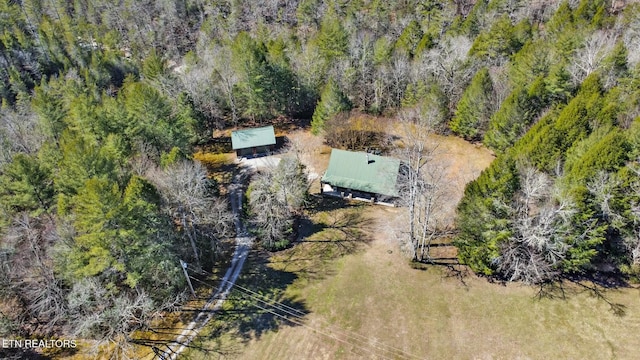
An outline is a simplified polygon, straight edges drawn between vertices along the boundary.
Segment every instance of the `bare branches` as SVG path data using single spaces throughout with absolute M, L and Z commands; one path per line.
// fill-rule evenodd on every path
M 289 242 L 288 236 L 292 234 L 293 219 L 296 214 L 303 206 L 308 189 L 307 176 L 303 166 L 297 158 L 284 157 L 280 162 L 277 168 L 258 174 L 252 182 L 249 189 L 249 202 L 254 220 L 253 224 L 257 228 L 265 246 L 270 249 L 277 249 L 285 247 Z
M 240 79 L 232 67 L 233 62 L 230 48 L 213 44 L 199 51 L 197 61 L 187 65 L 185 69 L 178 74 L 182 81 L 182 85 L 201 111 L 212 119 L 221 119 L 226 109 L 230 111 L 233 124 L 237 126 L 238 115 L 237 101 L 233 90 Z
M 35 115 L 28 110 L 18 111 L 3 108 L 0 111 L 0 165 L 10 162 L 13 154 L 19 152 L 30 154 L 35 153 L 40 147 L 44 140 L 44 136 L 40 134 L 37 128 L 37 119 Z
M 471 41 L 462 35 L 454 38 L 444 39 L 438 47 L 429 51 L 424 57 L 421 64 L 414 68 L 418 76 L 424 76 L 425 72 L 433 74 L 435 80 L 437 81 L 449 100 L 450 104 L 455 104 L 459 100 L 464 88 L 464 84 L 468 83 L 475 71 L 475 69 L 467 63 L 467 55 L 471 47 Z
M 49 332 L 66 319 L 67 310 L 62 283 L 54 274 L 53 263 L 48 250 L 57 237 L 54 225 L 49 217 L 43 215 L 38 218 L 34 218 L 25 213 L 16 215 L 5 238 L 14 250 L 5 260 L 5 274 L 8 278 L 10 288 L 6 290 L 20 297 L 25 305 L 25 310 L 32 319 L 37 319 L 40 325 L 44 325 L 40 331 Z
M 640 199 L 640 182 L 637 181 L 631 185 L 631 192 L 637 199 L 631 203 L 631 214 L 632 228 L 631 235 L 626 237 L 624 240 L 624 244 L 629 254 L 629 260 L 632 267 L 632 272 L 640 271 Z M 630 169 L 638 176 L 640 176 L 640 169 L 633 167 Z
M 414 123 L 410 114 L 404 114 L 405 119 L 403 123 L 404 131 L 402 145 L 397 152 L 402 161 L 398 182 L 398 190 L 402 205 L 407 208 L 407 214 L 403 221 L 402 232 L 406 234 L 407 247 L 414 261 L 424 261 L 430 259 L 429 252 L 432 241 L 437 238 L 442 227 L 442 201 L 444 196 L 445 178 L 444 167 L 435 162 L 434 155 L 438 148 L 438 144 L 430 136 L 432 131 L 428 119 L 418 119 L 418 123 Z
M 582 48 L 578 50 L 569 69 L 575 84 L 581 84 L 587 76 L 602 66 L 606 57 L 614 46 L 616 36 L 605 31 L 595 31 L 585 42 Z
M 576 211 L 574 204 L 567 198 L 554 189 L 552 180 L 545 174 L 539 172 L 531 167 L 520 168 L 520 179 L 521 189 L 515 200 L 514 204 L 510 206 L 512 229 L 509 238 L 501 243 L 501 256 L 495 260 L 498 271 L 505 275 L 511 281 L 519 280 L 526 283 L 537 284 L 555 279 L 561 272 L 560 265 L 565 258 L 571 242 L 572 219 Z
M 112 343 L 111 358 L 119 358 L 128 359 L 127 355 L 131 347 L 127 335 L 133 331 L 147 326 L 150 319 L 153 314 L 154 303 L 143 290 L 133 294 L 112 295 L 96 278 L 85 278 L 75 283 L 68 297 L 70 313 L 70 322 L 74 335 L 97 339 L 95 350 L 101 345 L 108 343 Z
M 623 31 L 622 39 L 626 48 L 629 51 L 627 60 L 630 66 L 633 67 L 640 63 L 640 17 L 636 16 L 630 18 L 630 22 L 621 24 Z
M 201 249 L 199 243 L 201 239 L 208 239 L 211 246 L 211 251 L 216 252 L 218 242 L 232 233 L 233 225 L 233 215 L 228 209 L 227 201 L 214 196 L 213 183 L 208 179 L 206 171 L 200 163 L 186 160 L 172 165 L 164 170 L 155 169 L 149 172 L 148 176 L 156 185 L 160 191 L 165 202 L 165 211 L 173 218 L 175 223 L 179 225 L 183 235 L 190 243 L 196 263 L 201 266 Z
M 587 183 L 587 188 L 592 195 L 594 196 L 600 210 L 600 217 L 604 220 L 609 222 L 618 227 L 621 226 L 624 221 L 623 216 L 614 210 L 612 202 L 615 198 L 616 194 L 614 192 L 617 187 L 621 185 L 621 181 L 614 175 L 612 175 L 604 171 L 601 171 Z

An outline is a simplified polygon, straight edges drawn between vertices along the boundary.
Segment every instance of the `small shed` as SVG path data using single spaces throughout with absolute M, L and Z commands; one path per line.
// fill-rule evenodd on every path
M 232 149 L 235 150 L 238 157 L 249 157 L 267 154 L 274 150 L 274 147 L 276 143 L 275 132 L 273 126 L 266 126 L 264 127 L 254 128 L 232 131 L 231 135 Z
M 400 160 L 394 158 L 381 156 L 363 152 L 355 152 L 336 149 L 332 149 L 328 167 L 321 180 L 321 191 L 326 194 L 375 202 L 390 202 L 398 196 L 397 183 L 400 166 Z

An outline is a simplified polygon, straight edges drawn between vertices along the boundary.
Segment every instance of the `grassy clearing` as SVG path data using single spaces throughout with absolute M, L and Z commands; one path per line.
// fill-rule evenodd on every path
M 226 188 L 231 183 L 233 176 L 237 170 L 237 166 L 235 163 L 235 154 L 231 153 L 221 153 L 221 154 L 203 151 L 201 150 L 193 155 L 194 159 L 202 163 L 208 170 L 210 178 L 214 179 L 219 186 L 221 194 L 222 195 L 226 194 Z
M 431 267 L 424 271 L 411 270 L 392 244 L 380 237 L 353 252 L 332 254 L 339 258 L 319 260 L 317 243 L 303 244 L 260 264 L 264 269 L 289 274 L 284 286 L 277 287 L 280 301 L 296 302 L 306 313 L 304 326 L 283 322 L 258 334 L 236 338 L 233 354 L 223 354 L 222 358 L 245 359 L 315 359 L 408 358 L 405 354 L 386 346 L 391 346 L 419 358 L 438 359 L 554 358 L 581 359 L 634 358 L 640 345 L 640 291 L 636 289 L 605 290 L 600 298 L 592 291 L 574 284 L 564 284 L 564 299 L 559 288 L 554 291 L 555 298 L 537 298 L 537 289 L 515 284 L 503 286 L 470 275 L 460 279 L 441 267 Z M 245 281 L 243 286 L 265 289 L 261 281 Z M 611 304 L 622 306 L 625 314 L 615 315 Z M 351 339 L 344 332 L 366 337 L 364 342 Z M 207 359 L 205 352 L 189 352 L 197 358 Z M 310 263 L 321 272 L 308 271 Z

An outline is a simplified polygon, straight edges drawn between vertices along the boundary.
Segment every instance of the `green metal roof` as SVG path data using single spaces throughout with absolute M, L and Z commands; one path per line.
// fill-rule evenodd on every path
M 396 184 L 400 163 L 398 159 L 359 152 L 354 152 L 336 149 L 332 149 L 328 167 L 322 179 L 323 182 L 336 186 L 361 191 L 391 196 L 397 196 Z
M 260 146 L 273 145 L 276 143 L 275 134 L 273 126 L 267 126 L 265 127 L 255 128 L 233 131 L 231 132 L 232 150 L 256 147 Z

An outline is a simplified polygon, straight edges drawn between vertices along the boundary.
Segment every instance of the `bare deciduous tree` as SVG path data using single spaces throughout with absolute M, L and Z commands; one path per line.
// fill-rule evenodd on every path
M 322 55 L 317 45 L 312 43 L 302 44 L 300 51 L 294 51 L 291 57 L 292 65 L 294 71 L 300 78 L 303 86 L 312 89 L 320 89 L 330 75 L 327 75 L 329 64 L 328 60 Z
M 569 70 L 575 84 L 581 84 L 587 76 L 602 66 L 605 59 L 615 44 L 615 35 L 605 31 L 599 30 L 592 34 L 585 42 L 582 47 L 576 52 Z
M 508 79 L 508 72 L 506 68 L 498 68 L 496 69 L 490 69 L 489 73 L 490 75 L 495 95 L 493 103 L 491 104 L 493 109 L 498 109 L 499 107 L 509 95 L 513 90 Z
M 164 199 L 167 213 L 171 215 L 175 222 L 179 224 L 182 232 L 191 245 L 195 261 L 200 268 L 201 264 L 201 250 L 198 244 L 202 239 L 208 239 L 211 247 L 211 251 L 216 252 L 218 242 L 231 234 L 233 227 L 233 215 L 228 209 L 226 201 L 213 195 L 212 183 L 207 176 L 205 168 L 198 162 L 184 160 L 170 166 L 163 171 L 156 169 L 148 173 L 148 177 L 155 183 Z
M 434 117 L 429 115 L 425 116 L 415 111 L 406 111 L 401 114 L 403 131 L 402 144 L 396 152 L 401 161 L 401 167 L 398 182 L 399 195 L 401 203 L 407 210 L 402 222 L 402 232 L 406 241 L 405 247 L 409 252 L 414 261 L 430 261 L 430 247 L 434 239 L 438 237 L 443 229 L 442 208 L 446 180 L 443 166 L 435 161 L 434 156 L 438 148 L 438 143 L 432 138 Z
M 234 89 L 238 81 L 238 77 L 232 65 L 232 60 L 230 48 L 217 45 L 212 45 L 199 51 L 198 61 L 189 65 L 181 72 L 180 77 L 183 86 L 187 92 L 204 114 L 213 119 L 219 119 L 223 117 L 226 107 L 230 110 L 233 124 L 237 125 L 238 117 L 237 101 L 234 94 Z
M 95 353 L 103 344 L 110 344 L 110 359 L 131 359 L 135 358 L 131 350 L 133 346 L 127 336 L 133 331 L 148 326 L 150 320 L 155 314 L 153 300 L 143 291 L 138 291 L 131 294 L 125 293 L 115 295 L 109 291 L 95 278 L 85 278 L 75 283 L 67 298 L 70 311 L 70 317 L 69 321 L 72 327 L 74 335 L 97 340 L 94 347 Z
M 257 229 L 266 247 L 270 249 L 282 248 L 288 244 L 287 234 L 293 225 L 293 217 L 302 209 L 308 190 L 307 176 L 304 167 L 297 158 L 284 157 L 280 162 L 277 167 L 258 174 L 252 182 L 249 188 L 249 202 L 253 218 L 253 224 Z
M 14 217 L 13 221 L 7 232 L 5 239 L 7 243 L 13 250 L 11 254 L 7 254 L 5 273 L 9 288 L 5 290 L 17 295 L 22 299 L 30 318 L 38 320 L 39 324 L 44 327 L 39 331 L 51 331 L 56 326 L 65 321 L 67 316 L 67 307 L 62 283 L 54 273 L 53 262 L 48 251 L 52 244 L 57 238 L 55 225 L 50 217 L 43 215 L 35 218 L 25 213 L 21 213 Z
M 237 102 L 234 93 L 234 89 L 238 81 L 238 77 L 232 67 L 232 58 L 231 53 L 228 48 L 214 48 L 207 58 L 212 59 L 216 59 L 214 67 L 213 79 L 217 82 L 218 86 L 222 91 L 224 93 L 228 103 L 227 104 L 231 111 L 233 125 L 237 127 L 238 115 Z
M 528 283 L 537 284 L 556 278 L 560 273 L 560 263 L 564 259 L 569 248 L 568 241 L 571 231 L 571 220 L 576 211 L 574 205 L 568 198 L 561 195 L 553 186 L 552 180 L 546 175 L 530 167 L 520 169 L 520 177 L 521 189 L 518 194 L 513 205 L 505 205 L 511 214 L 512 233 L 508 240 L 501 242 L 501 256 L 496 260 L 498 271 L 504 275 L 511 281 L 519 280 Z
M 632 233 L 624 239 L 624 243 L 627 249 L 631 266 L 636 268 L 636 271 L 640 270 L 640 202 L 632 203 L 631 211 L 632 229 Z M 632 194 L 636 196 L 636 198 L 640 198 L 640 182 L 632 183 L 631 190 Z M 640 169 L 633 167 L 631 170 L 635 172 L 636 176 L 640 176 Z
M 628 51 L 628 56 L 627 60 L 631 68 L 640 63 L 640 17 L 635 16 L 627 23 L 622 24 L 624 31 L 622 38 L 625 45 Z
M 468 63 L 468 54 L 472 44 L 470 40 L 464 36 L 458 36 L 458 37 L 443 39 L 437 47 L 429 51 L 414 68 L 413 77 L 423 78 L 425 73 L 432 74 L 449 100 L 450 108 L 458 101 L 465 87 L 475 72 L 475 67 Z
M 390 102 L 393 106 L 400 106 L 408 81 L 410 70 L 410 64 L 407 57 L 398 55 L 394 57 L 392 65 L 389 70 L 391 81 L 390 87 L 391 93 L 388 95 L 391 97 Z
M 16 111 L 4 108 L 0 110 L 0 166 L 11 161 L 12 155 L 18 152 L 29 154 L 35 153 L 40 147 L 44 140 L 44 136 L 38 132 L 37 124 L 38 126 L 37 117 L 27 109 L 20 109 Z
M 354 71 L 353 84 L 346 92 L 353 95 L 354 99 L 354 105 L 363 109 L 369 109 L 374 101 L 373 96 L 374 95 L 373 86 L 374 69 L 373 64 L 373 39 L 371 33 L 362 30 L 350 38 L 349 50 L 350 54 L 352 71 Z
M 138 142 L 136 145 L 137 150 L 136 154 L 129 161 L 129 166 L 132 172 L 133 173 L 139 176 L 143 176 L 149 171 L 155 168 L 156 164 L 159 162 L 159 158 L 157 149 L 152 145 L 146 142 Z
M 617 187 L 621 185 L 621 181 L 615 176 L 603 171 L 599 171 L 587 184 L 587 189 L 594 197 L 594 199 L 600 210 L 599 216 L 604 220 L 612 224 L 616 227 L 621 227 L 624 220 L 621 214 L 618 213 L 613 207 L 612 200 L 615 200 L 616 195 L 614 192 Z

